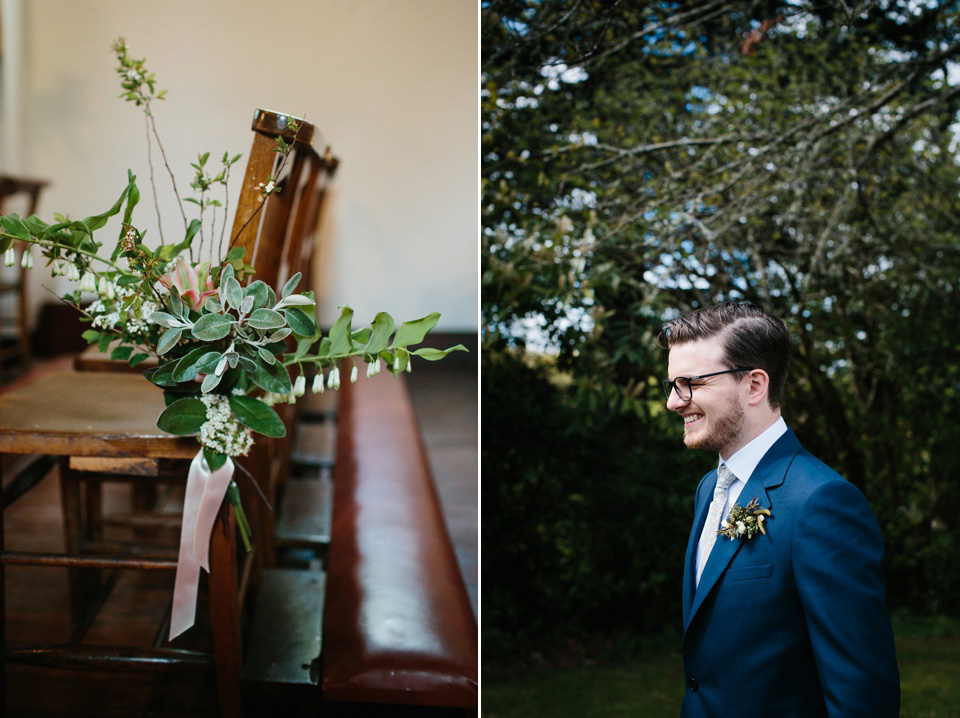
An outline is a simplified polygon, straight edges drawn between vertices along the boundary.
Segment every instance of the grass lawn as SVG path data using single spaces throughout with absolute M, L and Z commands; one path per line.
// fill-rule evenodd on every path
M 484 718 L 643 718 L 678 717 L 683 691 L 683 672 L 678 645 L 676 650 L 651 653 L 630 661 L 556 668 L 538 667 L 507 672 L 485 671 L 482 678 L 481 697 Z M 894 621 L 901 675 L 901 718 L 948 718 L 960 715 L 960 625 L 940 619 L 923 620 L 898 618 Z

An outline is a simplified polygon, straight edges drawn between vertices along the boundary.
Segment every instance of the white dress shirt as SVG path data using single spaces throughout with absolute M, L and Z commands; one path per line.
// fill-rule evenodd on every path
M 788 429 L 784 420 L 781 416 L 776 422 L 729 458 L 725 460 L 721 455 L 718 465 L 725 464 L 727 468 L 736 478 L 729 487 L 727 506 L 724 509 L 721 519 L 721 524 L 739 497 L 750 477 L 765 454 Z M 705 525 L 699 539 L 696 558 L 696 583 L 698 584 L 709 555 L 703 548 L 711 532 L 716 532 L 719 526 L 710 527 Z

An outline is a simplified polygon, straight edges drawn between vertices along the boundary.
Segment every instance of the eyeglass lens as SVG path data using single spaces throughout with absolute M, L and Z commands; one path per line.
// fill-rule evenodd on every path
M 679 377 L 673 381 L 663 380 L 662 385 L 666 398 L 669 400 L 671 392 L 675 390 L 678 396 L 681 401 L 690 401 L 692 398 L 692 388 L 689 380 L 684 377 Z

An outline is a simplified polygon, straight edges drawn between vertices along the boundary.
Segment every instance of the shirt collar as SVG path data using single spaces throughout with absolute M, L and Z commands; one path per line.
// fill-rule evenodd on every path
M 781 415 L 771 426 L 726 460 L 720 457 L 719 464 L 725 464 L 730 472 L 740 481 L 746 483 L 765 454 L 787 430 L 787 426 Z

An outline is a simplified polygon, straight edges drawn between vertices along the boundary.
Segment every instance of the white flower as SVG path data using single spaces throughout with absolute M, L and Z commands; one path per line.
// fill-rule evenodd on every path
M 4 260 L 4 265 L 7 267 L 11 267 L 16 263 L 15 251 L 12 246 L 6 250 Z
M 305 377 L 301 373 L 296 379 L 293 388 L 292 393 L 294 397 L 302 397 L 305 393 Z
M 358 366 L 354 365 L 351 372 L 350 378 L 350 382 L 355 384 L 358 378 Z
M 738 535 L 743 535 L 746 531 L 746 524 L 742 521 L 736 521 L 736 531 Z
M 73 263 L 68 263 L 66 266 L 65 273 L 68 280 L 72 281 L 76 281 L 80 279 L 80 274 L 78 268 Z
M 22 256 L 21 261 L 21 267 L 27 269 L 32 269 L 34 263 L 33 260 L 32 254 L 29 249 L 25 249 Z
M 81 279 L 79 288 L 81 292 L 96 292 L 97 290 L 96 276 L 91 272 L 85 273 Z
M 248 452 L 253 443 L 251 432 L 247 427 L 242 426 L 230 410 L 228 397 L 215 394 L 205 394 L 200 397 L 206 407 L 206 421 L 200 428 L 199 440 L 202 445 L 214 451 L 231 456 L 243 455 Z
M 339 370 L 337 367 L 333 367 L 329 373 L 328 378 L 327 387 L 335 390 L 339 389 L 340 385 L 340 381 Z
M 313 394 L 318 394 L 323 393 L 324 389 L 323 375 L 322 371 L 318 371 L 315 375 L 312 383 L 311 390 Z

